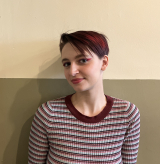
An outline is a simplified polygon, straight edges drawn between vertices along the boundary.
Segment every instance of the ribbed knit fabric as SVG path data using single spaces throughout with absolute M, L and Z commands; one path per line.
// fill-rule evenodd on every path
M 86 116 L 80 113 L 73 105 L 71 101 L 71 97 L 73 94 L 46 102 L 41 105 L 36 112 L 32 124 L 29 139 L 29 149 L 28 164 L 63 164 L 61 163 L 70 164 L 135 164 L 137 160 L 140 132 L 140 114 L 138 109 L 135 105 L 130 102 L 106 95 L 107 100 L 107 104 L 105 107 L 98 115 L 91 117 Z

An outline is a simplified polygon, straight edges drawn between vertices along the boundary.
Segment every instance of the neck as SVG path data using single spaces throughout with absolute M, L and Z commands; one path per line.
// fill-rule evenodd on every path
M 94 115 L 100 113 L 106 105 L 107 104 L 107 100 L 103 90 L 103 84 L 102 87 L 97 90 L 98 91 L 93 90 L 89 90 L 81 92 L 77 92 L 73 95 L 72 95 L 71 99 L 72 103 L 78 111 L 79 110 L 82 114 L 87 115 Z

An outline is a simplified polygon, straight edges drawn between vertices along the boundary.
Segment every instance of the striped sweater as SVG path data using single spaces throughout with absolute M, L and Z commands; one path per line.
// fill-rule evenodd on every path
M 140 132 L 140 114 L 138 109 L 135 105 L 130 102 L 106 95 L 107 100 L 107 104 L 103 110 L 97 115 L 92 117 L 86 116 L 79 112 L 73 105 L 71 101 L 71 97 L 73 94 L 53 100 L 52 100 L 42 104 L 37 110 L 34 117 L 32 124 L 30 133 L 29 140 L 28 164 L 63 164 L 61 163 L 70 164 L 135 164 L 137 160 Z

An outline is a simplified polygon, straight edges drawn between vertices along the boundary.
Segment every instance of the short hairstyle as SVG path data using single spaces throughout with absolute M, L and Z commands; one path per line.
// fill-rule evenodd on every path
M 108 39 L 104 34 L 94 31 L 75 31 L 77 32 L 70 33 L 70 34 L 66 32 L 61 34 L 59 46 L 61 54 L 62 52 L 62 50 L 65 45 L 65 44 L 69 42 L 72 46 L 74 45 L 83 55 L 84 53 L 84 51 L 86 51 L 90 54 L 92 55 L 90 51 L 88 50 L 90 50 L 94 53 L 100 58 L 98 59 L 102 59 L 103 56 L 106 55 L 108 56 L 109 50 L 107 39 Z

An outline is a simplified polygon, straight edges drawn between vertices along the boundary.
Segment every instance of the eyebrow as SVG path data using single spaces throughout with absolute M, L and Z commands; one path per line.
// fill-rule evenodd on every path
M 88 55 L 80 54 L 76 56 L 75 59 L 82 57 L 84 57 Z M 62 60 L 62 64 L 64 61 L 68 61 L 70 59 L 65 58 L 63 59 Z

